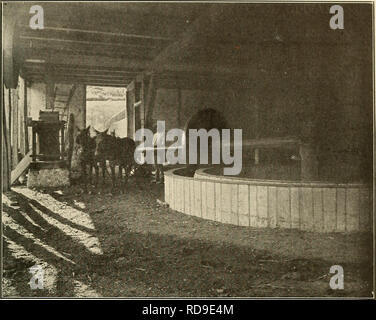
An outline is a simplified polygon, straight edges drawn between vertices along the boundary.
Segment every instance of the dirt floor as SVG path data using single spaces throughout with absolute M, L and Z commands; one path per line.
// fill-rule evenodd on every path
M 295 230 L 259 229 L 227 225 L 185 215 L 167 208 L 156 199 L 163 200 L 163 186 L 152 184 L 145 179 L 129 182 L 124 194 L 111 195 L 108 188 L 100 193 L 81 194 L 78 186 L 64 190 L 50 191 L 36 191 L 14 186 L 13 191 L 3 196 L 3 213 L 2 217 L 4 232 L 3 297 L 171 297 L 250 297 L 315 296 L 370 296 L 372 277 L 372 237 L 368 234 L 320 234 Z M 332 290 L 329 286 L 330 276 L 329 270 L 332 265 L 341 265 L 344 270 L 344 290 Z M 34 265 L 41 265 L 44 271 L 44 288 L 31 290 L 29 282 L 32 275 L 28 269 Z

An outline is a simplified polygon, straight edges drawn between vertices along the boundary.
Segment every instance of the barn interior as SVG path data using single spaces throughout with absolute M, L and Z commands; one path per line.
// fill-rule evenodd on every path
M 213 297 L 330 296 L 369 297 L 372 293 L 372 244 L 373 210 L 372 165 L 373 91 L 372 4 L 341 3 L 344 11 L 344 29 L 330 29 L 331 3 L 280 4 L 231 3 L 21 2 L 3 3 L 2 154 L 3 297 Z M 181 168 L 165 171 L 165 184 L 150 184 L 150 179 L 130 180 L 123 193 L 102 192 L 90 186 L 92 192 L 82 193 L 81 186 L 70 183 L 74 174 L 80 177 L 80 168 L 74 160 L 77 131 L 87 127 L 87 90 L 89 86 L 126 88 L 124 110 L 112 118 L 132 139 L 139 128 L 152 128 L 159 119 L 165 121 L 166 129 L 213 128 L 242 129 L 243 169 L 239 177 L 223 177 L 217 168 L 199 168 L 195 177 L 177 174 Z M 345 290 L 330 290 L 331 266 L 342 266 L 346 274 Z M 44 273 L 44 289 L 31 290 L 31 266 L 42 266 Z M 37 11 L 30 12 L 32 5 L 40 5 L 43 13 L 43 29 L 33 29 L 30 24 Z M 41 182 L 41 189 L 19 185 L 26 171 L 29 181 Z
M 151 128 L 157 120 L 165 120 L 167 129 L 217 125 L 190 122 L 198 112 L 214 109 L 231 129 L 238 128 L 243 129 L 243 166 L 247 167 L 260 163 L 275 162 L 299 167 L 299 176 L 305 180 L 364 181 L 371 176 L 372 163 L 372 48 L 370 41 L 372 30 L 369 5 L 343 5 L 346 16 L 346 29 L 331 29 L 329 23 L 331 17 L 329 4 L 283 4 L 263 5 L 259 4 L 131 3 L 43 3 L 44 29 L 31 29 L 30 24 L 32 3 L 7 3 L 4 7 L 4 80 L 3 97 L 4 113 L 4 138 L 8 140 L 3 172 L 6 190 L 11 183 L 11 173 L 32 148 L 32 135 L 29 121 L 38 120 L 39 111 L 57 111 L 60 119 L 68 125 L 70 115 L 74 117 L 75 127 L 84 128 L 86 108 L 85 87 L 91 85 L 127 87 L 127 99 L 123 114 L 126 119 L 128 136 L 133 138 L 136 130 L 142 128 Z M 62 159 L 69 151 L 69 138 L 65 138 Z

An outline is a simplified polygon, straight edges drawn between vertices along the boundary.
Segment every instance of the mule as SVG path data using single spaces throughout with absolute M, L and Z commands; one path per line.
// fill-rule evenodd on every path
M 80 164 L 81 168 L 82 176 L 82 180 L 85 192 L 87 190 L 87 186 L 88 182 L 87 175 L 87 169 L 89 169 L 89 184 L 92 184 L 92 173 L 94 167 L 96 176 L 95 185 L 97 186 L 99 178 L 99 170 L 97 162 L 94 155 L 95 153 L 95 138 L 90 137 L 90 126 L 85 129 L 81 129 L 77 128 L 78 134 L 76 137 L 76 143 L 79 147 L 78 160 Z M 103 175 L 105 174 L 103 171 Z
M 113 191 L 116 186 L 115 166 L 119 166 L 119 174 L 120 186 L 124 187 L 127 182 L 129 176 L 134 168 L 135 163 L 134 158 L 134 154 L 136 146 L 134 140 L 128 137 L 124 138 L 119 138 L 112 135 L 107 134 L 108 128 L 107 130 L 100 132 L 96 130 L 95 145 L 95 149 L 94 156 L 96 161 L 102 163 L 102 170 L 105 171 L 106 161 L 110 161 L 109 162 L 111 172 L 112 186 Z M 124 168 L 124 184 L 122 184 L 123 170 Z

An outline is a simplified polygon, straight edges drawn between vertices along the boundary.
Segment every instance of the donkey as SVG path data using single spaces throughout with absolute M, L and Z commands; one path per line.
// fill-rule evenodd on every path
M 76 143 L 79 147 L 78 159 L 81 167 L 83 184 L 84 186 L 84 190 L 87 191 L 87 168 L 89 168 L 89 183 L 92 184 L 92 172 L 94 167 L 96 175 L 95 186 L 98 182 L 99 169 L 96 160 L 94 156 L 95 150 L 95 138 L 90 137 L 90 126 L 85 129 L 79 130 L 81 129 L 77 128 L 78 134 L 76 137 Z
M 119 176 L 120 184 L 122 184 L 122 174 L 123 168 L 125 173 L 124 180 L 124 186 L 133 168 L 135 163 L 134 158 L 134 153 L 136 146 L 134 140 L 128 137 L 124 138 L 119 138 L 112 135 L 107 134 L 108 128 L 106 131 L 100 132 L 96 130 L 95 145 L 95 150 L 94 154 L 95 160 L 102 164 L 102 169 L 104 172 L 106 164 L 105 164 L 108 159 L 111 171 L 112 187 L 114 191 L 116 183 L 115 170 L 115 166 L 118 165 L 119 167 Z M 104 183 L 104 176 L 103 178 L 103 185 Z

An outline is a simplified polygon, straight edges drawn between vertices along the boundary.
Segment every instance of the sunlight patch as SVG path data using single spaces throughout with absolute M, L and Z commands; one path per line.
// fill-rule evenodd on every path
M 42 266 L 44 273 L 44 280 L 43 282 L 44 290 L 48 290 L 52 295 L 56 289 L 57 269 L 53 266 L 48 263 L 44 260 L 38 258 L 31 253 L 26 250 L 22 245 L 18 244 L 10 239 L 8 237 L 4 236 L 6 242 L 7 242 L 10 254 L 17 260 L 19 259 L 28 260 L 33 263 Z
M 77 280 L 74 280 L 74 296 L 77 297 L 100 297 L 100 295 L 93 289 L 89 286 Z
M 59 229 L 66 234 L 83 245 L 91 252 L 95 254 L 103 254 L 98 238 L 84 231 L 74 228 L 55 219 L 46 214 L 34 206 L 35 205 L 30 204 L 34 211 L 36 212 L 51 225 Z
M 95 227 L 91 219 L 89 214 L 80 210 L 74 208 L 64 203 L 57 200 L 49 194 L 38 193 L 38 200 L 35 200 L 31 190 L 24 188 L 17 188 L 15 190 L 25 196 L 38 202 L 49 210 L 59 215 L 63 218 L 68 220 L 73 223 L 94 231 Z M 86 208 L 85 207 L 84 203 L 75 201 L 75 205 L 76 205 L 82 209 Z
M 40 246 L 59 258 L 61 258 L 70 263 L 75 264 L 73 261 L 65 257 L 52 247 L 42 242 L 29 232 L 23 227 L 18 224 L 14 219 L 10 217 L 7 213 L 3 212 L 2 219 L 4 225 L 8 227 L 14 231 L 20 234 L 26 238 L 32 240 L 36 245 Z M 6 233 L 6 230 L 3 231 Z

